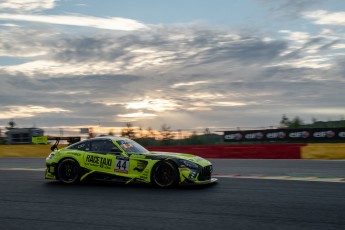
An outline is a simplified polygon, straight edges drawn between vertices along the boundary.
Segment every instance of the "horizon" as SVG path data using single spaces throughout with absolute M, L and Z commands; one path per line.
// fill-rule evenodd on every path
M 151 133 L 154 137 L 160 136 L 164 126 L 174 135 L 174 139 L 184 139 L 189 137 L 193 135 L 202 135 L 207 133 L 212 134 L 223 135 L 218 133 L 229 131 L 241 131 L 262 130 L 283 129 L 287 127 L 280 123 L 274 126 L 243 127 L 228 127 L 214 128 L 216 127 L 206 128 L 176 129 L 166 124 L 161 125 L 160 129 L 153 129 L 150 127 L 146 127 L 136 126 L 135 124 L 129 123 L 134 131 L 134 135 L 138 138 L 146 135 Z M 14 127 L 19 129 L 24 128 L 38 128 L 44 130 L 46 136 L 57 136 L 64 137 L 73 135 L 76 136 L 80 136 L 85 139 L 88 138 L 90 132 L 86 133 L 82 129 L 90 131 L 95 135 L 93 136 L 107 135 L 122 136 L 122 131 L 129 127 L 127 125 L 116 127 L 88 126 L 80 127 L 61 126 L 55 127 L 41 127 L 36 125 L 25 127 L 19 126 L 15 123 Z M 335 122 L 339 123 L 343 123 L 341 127 L 332 127 L 335 128 L 343 128 L 344 123 L 345 119 L 342 115 L 339 120 L 334 120 L 322 121 L 315 119 L 311 122 L 304 122 L 301 118 L 300 121 L 302 122 L 301 126 L 307 126 L 318 125 L 321 123 L 331 123 Z M 9 121 L 7 126 L 0 126 L 0 133 L 2 137 L 8 130 L 9 124 L 11 121 L 15 122 L 15 119 Z M 295 119 L 299 119 L 299 117 L 297 116 L 291 119 L 287 117 L 288 121 L 293 121 Z M 322 127 L 322 129 L 333 128 L 331 127 Z M 139 137 L 137 136 L 139 133 Z

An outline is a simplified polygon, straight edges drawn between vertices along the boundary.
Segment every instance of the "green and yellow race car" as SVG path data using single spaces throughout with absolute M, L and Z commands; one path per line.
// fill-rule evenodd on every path
M 217 181 L 217 179 L 212 177 L 212 164 L 207 160 L 200 157 L 188 154 L 161 152 L 150 152 L 138 143 L 132 140 L 127 138 L 108 136 L 103 136 L 81 141 L 59 150 L 57 149 L 58 141 L 54 145 L 50 154 L 46 159 L 46 179 L 57 179 L 64 183 L 69 184 L 77 183 L 86 179 L 109 180 L 126 183 L 139 182 L 155 185 L 159 187 L 171 187 L 184 184 L 209 184 Z

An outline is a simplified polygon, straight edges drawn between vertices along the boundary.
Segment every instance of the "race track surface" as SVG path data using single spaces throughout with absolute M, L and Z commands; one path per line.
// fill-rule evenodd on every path
M 272 180 L 265 180 L 238 178 L 219 178 L 219 183 L 211 186 L 186 188 L 166 189 L 159 189 L 146 185 L 126 185 L 110 183 L 92 183 L 69 186 L 53 181 L 43 180 L 44 172 L 29 170 L 42 168 L 43 159 L 0 159 L 0 229 L 158 229 L 289 229 L 294 230 L 303 229 L 338 230 L 345 229 L 345 182 L 338 183 L 311 181 Z M 253 160 L 229 161 L 216 161 L 214 163 L 218 174 L 265 175 L 272 176 L 295 174 L 290 176 L 307 176 L 344 177 L 344 161 L 334 161 L 330 162 L 320 161 L 257 161 Z M 26 170 L 19 170 L 14 168 L 21 168 Z

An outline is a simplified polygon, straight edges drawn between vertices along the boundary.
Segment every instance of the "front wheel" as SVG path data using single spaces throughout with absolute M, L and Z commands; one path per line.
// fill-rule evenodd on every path
M 57 169 L 58 169 L 57 173 L 58 175 L 58 179 L 62 182 L 68 184 L 73 184 L 78 182 L 80 175 L 80 167 L 78 163 L 75 160 L 67 158 L 67 159 L 62 160 L 59 164 Z
M 158 163 L 157 164 L 153 169 L 151 176 L 152 174 L 152 180 L 154 184 L 158 186 L 163 188 L 172 187 L 178 183 L 179 174 L 177 169 L 174 164 L 168 161 L 163 161 Z

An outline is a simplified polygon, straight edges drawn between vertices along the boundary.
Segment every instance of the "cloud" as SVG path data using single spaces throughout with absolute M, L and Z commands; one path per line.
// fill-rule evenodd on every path
M 111 30 L 86 33 L 74 33 L 53 28 L 44 31 L 38 25 L 35 29 L 22 27 L 1 31 L 0 53 L 22 59 L 25 63 L 0 67 L 0 106 L 14 106 L 33 105 L 48 108 L 60 108 L 70 112 L 32 113 L 30 117 L 18 117 L 21 121 L 31 125 L 33 121 L 42 126 L 88 126 L 99 125 L 108 127 L 121 125 L 125 122 L 131 121 L 144 127 L 159 127 L 164 123 L 176 128 L 191 128 L 203 125 L 208 127 L 273 125 L 279 123 L 280 114 L 285 113 L 289 116 L 299 115 L 299 111 L 319 111 L 322 107 L 332 108 L 327 116 L 324 111 L 309 115 L 321 119 L 341 110 L 343 106 L 344 71 L 342 43 L 338 42 L 339 36 L 333 31 L 323 30 L 318 34 L 302 31 L 284 30 L 280 37 L 268 39 L 266 35 L 259 33 L 235 32 L 200 26 L 151 26 L 150 30 L 142 31 L 123 32 Z M 1 121 L 6 122 L 9 117 L 8 113 Z M 316 110 L 304 110 L 311 107 Z
M 58 39 L 59 35 L 58 31 L 35 29 L 31 29 L 24 27 L 13 27 L 8 29 L 0 30 L 1 41 L 0 44 L 0 56 L 5 56 L 23 58 L 28 58 L 37 57 L 46 58 L 43 56 L 48 54 L 52 45 L 51 38 L 53 37 Z
M 216 31 L 192 27 L 185 37 L 176 38 L 177 29 L 166 27 L 143 32 L 141 31 L 129 34 L 107 33 L 96 36 L 83 36 L 74 38 L 64 34 L 50 35 L 56 37 L 54 41 L 41 34 L 35 36 L 34 31 L 27 31 L 32 36 L 26 36 L 22 33 L 4 33 L 5 42 L 0 51 L 9 56 L 38 57 L 21 65 L 1 67 L 4 72 L 11 74 L 23 74 L 31 76 L 48 75 L 48 76 L 75 75 L 110 74 L 117 72 L 128 74 L 147 73 L 152 72 L 164 74 L 165 67 L 181 69 L 188 71 L 197 68 L 213 68 L 217 71 L 224 65 L 232 66 L 247 65 L 258 65 L 273 61 L 286 49 L 287 43 L 283 41 L 273 40 L 269 41 L 253 36 L 243 36 L 239 35 L 233 36 L 227 32 Z M 208 81 L 208 79 L 201 79 L 191 72 L 189 76 L 196 76 L 190 82 Z M 177 79 L 181 83 L 186 82 L 186 79 Z M 178 84 L 174 81 L 171 85 Z
M 31 105 L 26 105 L 24 106 L 5 106 L 1 112 L 0 113 L 0 119 L 5 119 L 22 118 L 26 118 L 33 117 L 38 114 L 47 113 L 64 113 L 69 112 L 69 110 L 53 107 L 47 107 Z
M 126 118 L 135 118 L 146 117 L 144 118 L 150 117 L 152 118 L 157 116 L 156 114 L 146 113 L 140 112 L 136 112 L 138 113 L 121 114 L 116 115 L 119 117 Z
M 3 0 L 0 4 L 0 10 L 10 10 L 18 12 L 24 12 L 41 11 L 54 8 L 56 0 Z
M 162 99 L 155 99 L 147 97 L 145 98 L 140 98 L 130 102 L 126 102 L 126 109 L 132 109 L 136 110 L 140 109 L 153 110 L 151 111 L 161 112 L 169 110 L 174 110 L 180 106 L 174 102 L 174 101 Z
M 330 12 L 323 10 L 319 10 L 315 11 L 311 11 L 305 12 L 302 14 L 304 18 L 312 20 L 315 24 L 326 25 L 331 25 L 344 26 L 345 24 L 345 12 Z
M 0 24 L 0 26 L 9 27 L 19 27 L 19 25 L 8 23 L 3 23 L 5 24 Z
M 192 82 L 188 82 L 176 83 L 172 85 L 172 88 L 175 88 L 187 86 L 191 86 L 201 84 L 205 84 L 209 82 L 207 81 L 196 81 Z
M 214 106 L 223 106 L 227 107 L 238 106 L 243 106 L 247 105 L 247 103 L 241 102 L 225 101 L 221 101 L 219 102 L 215 102 Z
M 141 23 L 134 20 L 123 18 L 113 17 L 115 18 L 104 18 L 89 16 L 55 15 L 36 15 L 14 14 L 0 14 L 0 19 L 6 20 L 23 21 L 32 22 L 53 24 L 73 26 L 89 27 L 94 28 L 110 30 L 115 30 L 130 31 L 143 29 L 147 29 L 148 27 Z
M 293 0 L 259 0 L 263 5 L 268 7 L 270 11 L 271 14 L 275 17 L 294 19 L 300 18 L 301 13 L 306 12 L 304 11 L 309 11 L 312 9 L 317 9 L 321 8 L 324 3 L 324 1 L 320 0 L 297 0 L 299 1 Z

